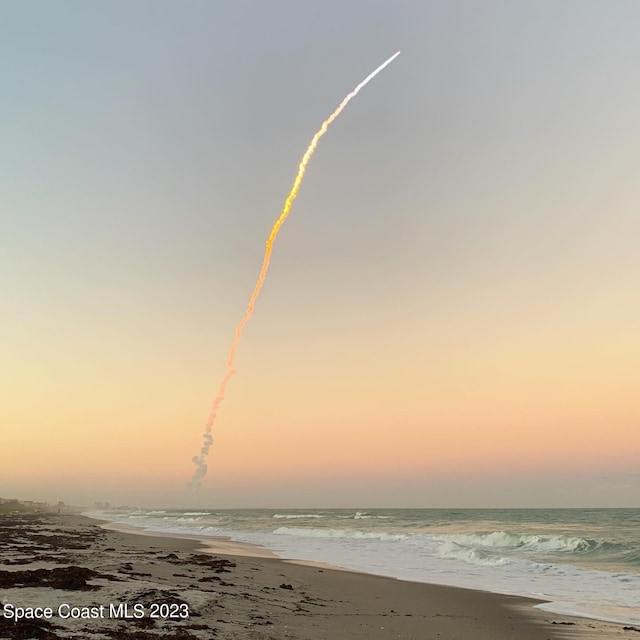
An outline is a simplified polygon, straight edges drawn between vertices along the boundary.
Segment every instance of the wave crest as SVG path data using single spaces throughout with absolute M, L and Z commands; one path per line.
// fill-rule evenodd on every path
M 332 529 L 303 528 L 299 527 L 284 527 L 277 528 L 273 533 L 277 535 L 289 535 L 310 538 L 343 538 L 369 540 L 396 541 L 411 538 L 412 536 L 405 534 L 395 534 L 384 532 L 371 532 L 356 530 Z
M 450 541 L 466 547 L 492 547 L 498 549 L 527 549 L 532 551 L 574 553 L 585 553 L 593 551 L 601 547 L 601 542 L 576 536 L 515 534 L 502 531 L 497 532 L 470 534 L 455 534 L 435 537 L 442 541 Z

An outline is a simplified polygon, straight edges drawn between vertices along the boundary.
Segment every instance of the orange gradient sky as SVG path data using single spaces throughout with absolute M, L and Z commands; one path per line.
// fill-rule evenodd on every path
M 99 2 L 90 7 L 40 7 L 38 20 L 16 2 L 1 28 L 5 140 L 1 268 L 2 279 L 0 496 L 91 504 L 97 500 L 143 505 L 272 506 L 640 506 L 640 250 L 640 184 L 637 180 L 640 88 L 634 77 L 640 46 L 634 30 L 640 11 L 635 3 L 533 3 L 516 6 L 354 2 L 344 12 L 316 11 L 311 4 L 294 21 L 284 0 L 271 7 L 159 3 L 150 15 L 143 6 Z M 346 93 L 376 65 L 400 47 L 404 54 L 357 96 L 319 144 L 296 203 L 277 240 L 267 281 L 237 353 L 236 370 L 215 426 L 208 474 L 198 494 L 187 490 L 206 417 L 224 370 L 230 344 L 258 274 L 266 237 L 280 210 L 309 139 Z

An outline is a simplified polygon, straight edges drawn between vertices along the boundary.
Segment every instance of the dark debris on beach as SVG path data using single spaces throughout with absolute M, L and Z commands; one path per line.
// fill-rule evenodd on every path
M 183 559 L 179 558 L 175 553 L 170 553 L 165 556 L 157 556 L 162 560 L 178 565 L 196 565 L 209 568 L 215 573 L 227 573 L 236 567 L 236 563 L 225 558 L 220 558 L 206 554 L 191 554 Z
M 33 639 L 40 640 L 58 640 L 60 637 L 53 630 L 60 628 L 46 620 L 21 620 L 17 622 L 8 619 L 0 615 L 0 638 L 11 640 L 29 640 Z
M 9 517 L 0 518 L 0 546 L 3 550 L 2 564 L 9 566 L 27 565 L 36 562 L 45 562 L 57 564 L 68 564 L 73 561 L 70 554 L 76 551 L 85 551 L 94 547 L 96 541 L 104 537 L 104 532 L 95 527 L 81 526 L 70 528 L 52 526 L 52 518 L 54 522 L 59 519 L 50 514 L 46 516 L 39 514 L 13 514 Z
M 50 569 L 43 569 L 12 571 L 6 571 L 0 570 L 0 587 L 7 588 L 48 587 L 56 589 L 89 591 L 100 589 L 98 585 L 87 584 L 87 580 L 95 578 L 112 578 L 88 568 L 75 566 Z

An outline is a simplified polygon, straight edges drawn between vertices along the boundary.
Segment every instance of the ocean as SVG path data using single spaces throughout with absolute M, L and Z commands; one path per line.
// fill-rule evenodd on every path
M 86 512 L 86 515 L 155 532 L 211 537 L 223 536 L 236 541 L 267 547 L 282 558 L 319 562 L 350 569 L 412 581 L 471 588 L 499 593 L 534 597 L 550 601 L 538 607 L 547 611 L 635 625 L 640 624 L 640 509 L 362 509 L 208 510 L 115 510 Z

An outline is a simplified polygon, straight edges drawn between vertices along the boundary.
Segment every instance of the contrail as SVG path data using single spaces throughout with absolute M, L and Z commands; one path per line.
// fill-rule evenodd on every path
M 252 316 L 256 301 L 266 278 L 274 243 L 281 227 L 287 218 L 305 175 L 308 163 L 316 149 L 319 141 L 333 121 L 337 118 L 354 96 L 370 81 L 396 58 L 402 52 L 398 51 L 374 70 L 347 95 L 336 109 L 322 124 L 320 129 L 316 132 L 302 158 L 292 187 L 286 199 L 281 213 L 275 223 L 268 237 L 261 269 L 245 313 L 235 330 L 235 336 L 231 346 L 227 362 L 227 372 L 221 382 L 206 423 L 200 454 L 191 459 L 197 467 L 188 486 L 199 487 L 207 471 L 206 459 L 213 441 L 212 428 L 217 416 L 218 410 L 224 398 L 227 384 L 236 372 L 234 368 L 235 354 L 242 336 L 243 329 Z

